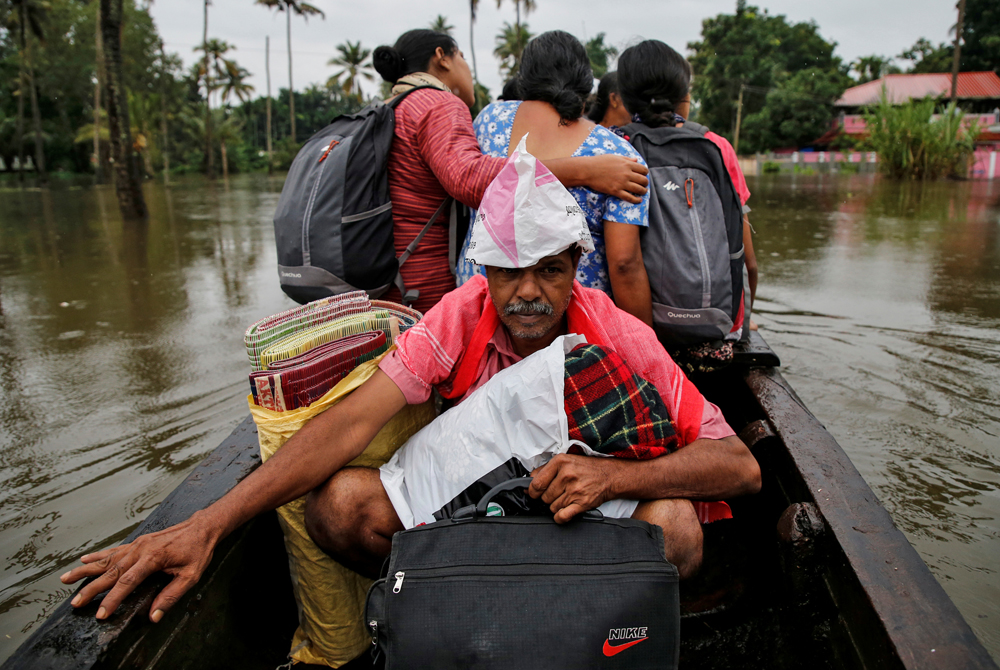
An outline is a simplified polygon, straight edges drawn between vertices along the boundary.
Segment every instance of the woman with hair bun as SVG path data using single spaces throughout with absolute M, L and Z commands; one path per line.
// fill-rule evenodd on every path
M 690 82 L 692 73 L 690 65 L 679 53 L 663 42 L 656 40 L 647 40 L 625 50 L 618 59 L 619 88 L 623 102 L 635 121 L 651 128 L 682 125 L 690 110 Z M 752 303 L 755 296 L 758 278 L 758 269 L 751 237 L 752 230 L 746 214 L 751 210 L 746 204 L 750 196 L 745 178 L 739 166 L 734 149 L 726 139 L 710 131 L 704 136 L 719 147 L 726 167 L 738 194 L 743 208 L 743 234 L 745 253 L 745 264 Z M 752 321 L 749 328 L 756 329 Z
M 395 109 L 395 134 L 388 161 L 389 194 L 393 205 L 394 239 L 397 256 L 403 252 L 448 196 L 476 209 L 488 185 L 503 167 L 504 160 L 482 155 L 476 142 L 469 110 L 475 100 L 471 71 L 453 37 L 425 29 L 406 31 L 393 46 L 379 46 L 373 53 L 373 65 L 383 79 L 393 84 L 393 97 L 416 86 L 429 87 L 409 94 Z M 407 288 L 420 291 L 413 308 L 425 312 L 456 286 L 449 260 L 449 233 L 447 225 L 432 226 L 401 270 Z M 636 202 L 645 192 L 645 168 L 621 158 L 613 160 L 577 159 L 545 161 L 546 166 L 567 186 L 585 184 Z M 402 299 L 395 286 L 384 296 L 391 301 Z M 447 221 L 446 211 L 440 220 Z
M 526 133 L 528 150 L 548 165 L 551 158 L 573 156 L 578 157 L 618 155 L 644 163 L 628 142 L 583 116 L 585 102 L 593 87 L 593 77 L 585 47 L 574 37 L 564 31 L 549 31 L 531 40 L 523 52 L 518 78 L 521 100 L 495 102 L 484 109 L 474 123 L 477 138 L 484 154 L 506 158 Z M 611 295 L 618 306 L 648 324 L 652 322 L 650 290 L 639 244 L 640 230 L 647 225 L 648 193 L 638 202 L 596 192 L 589 188 L 579 186 L 569 189 L 583 210 L 595 243 L 595 250 L 583 256 L 578 267 L 577 278 L 584 286 L 600 289 Z M 464 282 L 482 269 L 464 262 L 459 269 L 459 281 Z
M 631 115 L 625 107 L 620 94 L 619 88 L 618 73 L 614 71 L 606 74 L 601 80 L 592 106 L 587 115 L 590 120 L 616 132 L 618 128 L 631 123 Z

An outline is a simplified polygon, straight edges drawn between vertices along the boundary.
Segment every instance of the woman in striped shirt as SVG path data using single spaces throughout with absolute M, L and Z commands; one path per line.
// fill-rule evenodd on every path
M 388 165 L 390 195 L 393 205 L 395 249 L 399 256 L 449 195 L 469 207 L 477 208 L 488 185 L 504 166 L 505 158 L 483 155 L 474 135 L 470 110 L 475 100 L 471 71 L 455 41 L 448 35 L 420 29 L 404 33 L 393 47 L 379 46 L 373 54 L 373 64 L 384 80 L 393 83 L 392 96 L 416 86 L 431 87 L 409 94 L 395 109 L 395 134 Z M 646 168 L 634 160 L 608 155 L 589 158 L 562 158 L 543 162 L 567 187 L 584 186 L 638 204 L 646 190 Z M 449 260 L 449 233 L 447 225 L 435 225 L 428 231 L 401 270 L 407 290 L 417 289 L 420 293 L 413 307 L 425 312 L 456 286 Z M 391 288 L 385 299 L 400 301 L 398 290 Z M 447 213 L 441 213 L 440 221 L 447 223 Z

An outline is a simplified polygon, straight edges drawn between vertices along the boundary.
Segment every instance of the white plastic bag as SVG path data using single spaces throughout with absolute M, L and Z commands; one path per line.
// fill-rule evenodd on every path
M 532 266 L 545 257 L 559 253 L 577 243 L 584 252 L 594 251 L 594 245 L 584 213 L 575 199 L 548 169 L 527 152 L 525 134 L 501 171 L 486 190 L 474 223 L 466 258 L 471 263 L 508 268 L 523 268 Z
M 556 455 L 567 452 L 572 445 L 578 445 L 588 455 L 603 456 L 579 442 L 569 440 L 567 419 L 564 406 L 564 376 L 565 354 L 586 341 L 582 335 L 567 335 L 556 339 L 550 346 L 501 371 L 459 405 L 440 416 L 412 437 L 380 470 L 380 479 L 405 529 L 436 521 L 434 514 L 480 478 L 515 457 L 529 471 L 543 465 Z M 638 501 L 614 500 L 599 506 L 605 516 L 619 518 L 632 516 Z

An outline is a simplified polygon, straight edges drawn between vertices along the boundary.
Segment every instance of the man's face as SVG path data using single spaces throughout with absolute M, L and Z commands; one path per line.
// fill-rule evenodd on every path
M 558 327 L 569 304 L 579 253 L 574 248 L 542 259 L 534 266 L 518 269 L 487 267 L 486 271 L 491 298 L 502 322 L 515 339 L 536 340 L 551 334 Z

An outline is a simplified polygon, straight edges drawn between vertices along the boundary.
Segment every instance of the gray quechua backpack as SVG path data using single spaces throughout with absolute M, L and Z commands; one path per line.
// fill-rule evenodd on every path
M 445 199 L 420 234 L 398 259 L 395 254 L 387 165 L 395 128 L 394 108 L 409 94 L 424 87 L 413 88 L 397 96 L 388 103 L 377 101 L 355 114 L 339 116 L 307 141 L 292 162 L 274 214 L 274 225 L 281 287 L 288 296 L 301 303 L 360 289 L 377 298 L 395 284 L 406 302 L 417 299 L 417 291 L 407 293 L 398 270 L 416 247 L 425 233 L 452 199 Z
M 737 339 L 739 334 L 746 335 L 747 329 L 740 330 L 745 320 L 743 275 L 744 261 L 742 207 L 719 148 L 705 136 L 707 128 L 687 121 L 682 127 L 649 128 L 641 124 L 631 124 L 622 129 L 649 166 L 649 227 L 641 232 L 642 253 L 651 288 L 654 327 L 661 341 L 667 346 L 689 346 L 707 342 Z

